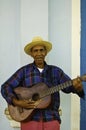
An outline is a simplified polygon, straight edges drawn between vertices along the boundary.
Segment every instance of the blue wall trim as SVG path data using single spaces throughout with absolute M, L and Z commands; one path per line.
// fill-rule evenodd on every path
M 86 74 L 86 0 L 81 0 L 81 46 L 80 55 L 80 59 L 81 63 L 80 61 L 81 65 L 80 63 L 81 69 L 80 67 L 81 75 L 84 74 Z M 80 130 L 86 130 L 86 96 L 84 100 L 82 98 L 80 101 L 80 106 L 81 110 L 80 117 Z M 83 82 L 84 90 L 86 94 L 86 82 Z

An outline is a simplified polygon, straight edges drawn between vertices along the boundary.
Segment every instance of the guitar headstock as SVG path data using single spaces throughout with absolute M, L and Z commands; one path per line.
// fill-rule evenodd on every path
M 80 78 L 82 81 L 86 81 L 86 74 L 85 74 L 80 77 Z

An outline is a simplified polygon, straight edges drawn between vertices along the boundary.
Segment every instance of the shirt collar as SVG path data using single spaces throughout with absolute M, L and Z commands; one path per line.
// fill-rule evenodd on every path
M 48 64 L 44 61 L 44 69 L 45 71 L 48 67 Z M 37 68 L 37 65 L 36 67 L 35 62 L 32 63 L 34 68 Z

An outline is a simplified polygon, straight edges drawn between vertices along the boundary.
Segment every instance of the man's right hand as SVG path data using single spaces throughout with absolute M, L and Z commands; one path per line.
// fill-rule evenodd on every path
M 13 103 L 16 107 L 17 106 L 28 109 L 32 109 L 36 108 L 36 107 L 40 102 L 40 100 L 36 101 L 28 100 L 22 99 L 20 100 L 19 98 L 19 100 L 15 98 L 13 98 Z

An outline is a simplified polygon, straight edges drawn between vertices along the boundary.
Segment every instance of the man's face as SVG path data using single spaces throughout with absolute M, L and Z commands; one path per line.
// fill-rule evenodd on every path
M 47 53 L 47 51 L 45 47 L 41 45 L 36 45 L 38 46 L 34 46 L 31 50 L 31 56 L 33 57 L 36 64 L 44 64 L 44 60 Z

